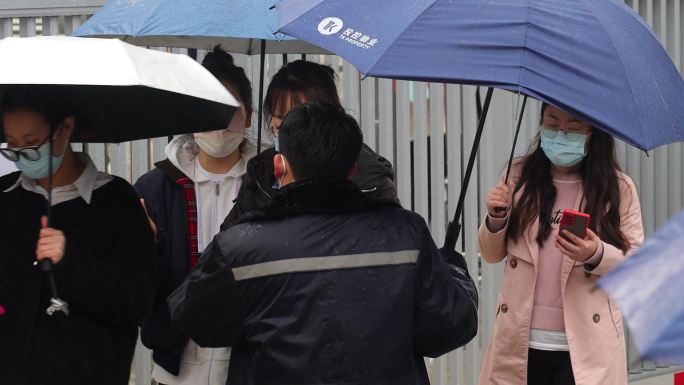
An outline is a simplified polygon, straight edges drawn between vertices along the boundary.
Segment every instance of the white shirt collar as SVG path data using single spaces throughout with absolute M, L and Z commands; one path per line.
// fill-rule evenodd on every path
M 107 174 L 99 172 L 98 171 L 88 154 L 84 153 L 75 153 L 76 158 L 87 165 L 75 182 L 69 185 L 52 188 L 53 198 L 53 206 L 60 203 L 79 197 L 83 198 L 85 202 L 89 204 L 91 200 L 93 191 L 112 180 L 111 176 Z M 21 185 L 25 190 L 42 195 L 47 199 L 47 193 L 45 189 L 36 183 L 36 181 L 21 174 L 16 183 L 3 192 L 9 192 Z

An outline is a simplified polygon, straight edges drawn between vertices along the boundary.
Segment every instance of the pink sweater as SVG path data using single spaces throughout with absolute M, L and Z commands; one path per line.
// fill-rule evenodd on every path
M 562 214 L 564 209 L 580 209 L 574 206 L 581 189 L 581 180 L 575 175 L 566 176 L 554 175 L 554 186 L 556 187 L 557 195 L 553 208 L 551 221 L 552 225 L 552 233 L 545 241 L 539 252 L 538 265 L 535 289 L 535 295 L 532 316 L 531 328 L 558 331 L 565 331 L 563 315 L 563 303 L 561 295 L 561 284 L 560 280 L 562 263 L 564 257 L 554 244 Z
M 580 208 L 574 206 L 581 191 L 582 184 L 579 176 L 575 174 L 566 175 L 558 173 L 553 173 L 553 182 L 557 192 L 556 200 L 554 204 L 551 217 L 552 229 L 551 235 L 547 238 L 540 249 L 539 254 L 532 317 L 531 328 L 555 331 L 565 331 L 563 311 L 563 302 L 561 292 L 561 269 L 564 257 L 554 244 L 556 234 L 557 234 L 563 210 L 568 209 L 578 210 Z M 499 219 L 490 217 L 488 225 L 491 232 L 499 231 L 505 227 L 508 217 Z M 603 249 L 600 241 L 599 247 L 595 255 L 586 262 L 590 264 L 598 263 L 602 257 Z

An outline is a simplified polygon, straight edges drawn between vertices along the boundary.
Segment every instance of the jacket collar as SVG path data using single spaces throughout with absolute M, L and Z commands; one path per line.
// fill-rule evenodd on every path
M 196 161 L 199 151 L 199 147 L 196 143 L 192 134 L 177 136 L 165 147 L 166 159 L 155 163 L 155 166 L 161 170 L 172 181 L 177 182 L 182 179 L 186 179 L 192 183 L 199 183 L 207 181 L 196 169 Z M 254 157 L 256 153 L 256 141 L 246 136 L 240 146 L 241 158 L 235 166 L 230 171 L 229 177 L 243 177 L 248 170 L 248 161 Z
M 88 154 L 84 153 L 74 153 L 77 159 L 86 165 L 84 170 L 81 174 L 72 184 L 64 186 L 56 187 L 52 188 L 52 204 L 53 206 L 66 201 L 80 197 L 87 203 L 90 204 L 93 191 L 112 180 L 113 177 L 107 174 L 99 172 Z M 28 177 L 21 173 L 19 177 L 14 184 L 3 192 L 9 192 L 21 186 L 25 190 L 42 195 L 47 199 L 48 195 L 47 191 L 37 184 L 35 180 Z
M 172 163 L 169 159 L 166 159 L 155 163 L 155 166 L 161 170 L 166 176 L 174 182 L 176 182 L 181 179 L 186 179 L 192 181 L 189 176 L 185 174 Z
M 336 178 L 321 178 L 307 180 L 293 183 L 282 188 L 274 198 L 270 205 L 260 210 L 249 212 L 240 217 L 238 223 L 269 219 L 311 214 L 327 214 L 332 215 L 365 211 L 387 207 L 400 207 L 393 201 L 375 201 L 365 196 L 354 183 L 346 179 Z

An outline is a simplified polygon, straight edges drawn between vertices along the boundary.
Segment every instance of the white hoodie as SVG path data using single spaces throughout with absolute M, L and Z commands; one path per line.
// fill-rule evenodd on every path
M 221 224 L 233 207 L 233 200 L 237 197 L 246 169 L 247 161 L 256 154 L 255 144 L 248 139 L 244 140 L 240 148 L 241 152 L 241 158 L 227 174 L 212 174 L 203 169 L 199 163 L 198 158 L 199 148 L 192 135 L 182 135 L 173 139 L 166 147 L 166 154 L 170 162 L 194 182 L 197 203 L 198 223 L 198 248 L 201 253 L 207 247 L 219 230 Z M 225 385 L 227 377 L 230 354 L 230 348 L 201 348 L 190 339 L 182 355 L 179 376 L 173 376 L 158 365 L 154 366 L 152 376 L 157 382 L 170 385 L 188 385 L 192 384 Z

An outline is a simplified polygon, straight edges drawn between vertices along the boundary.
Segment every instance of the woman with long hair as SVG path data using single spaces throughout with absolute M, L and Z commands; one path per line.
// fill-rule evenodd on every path
M 544 104 L 540 120 L 541 130 L 527 155 L 514 161 L 508 185 L 503 182 L 489 190 L 486 203 L 488 213 L 479 230 L 478 245 L 481 257 L 491 264 L 506 260 L 503 283 L 496 306 L 496 319 L 480 377 L 480 384 L 607 385 L 624 385 L 627 381 L 626 356 L 622 317 L 617 307 L 604 292 L 595 288 L 597 279 L 622 260 L 644 240 L 639 200 L 632 180 L 622 172 L 616 160 L 614 138 L 552 105 Z M 559 233 L 561 217 L 565 208 L 590 214 L 589 226 L 584 239 L 566 230 Z

